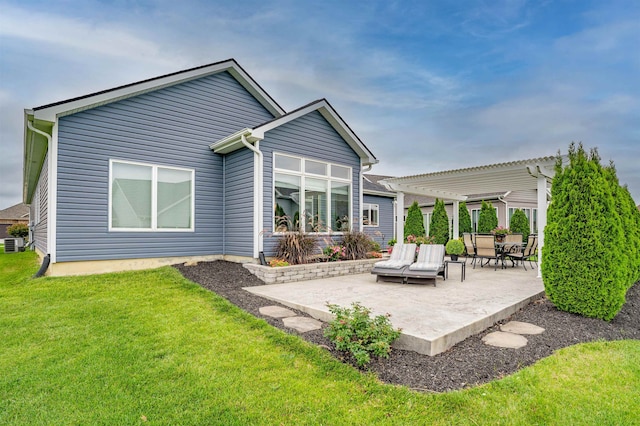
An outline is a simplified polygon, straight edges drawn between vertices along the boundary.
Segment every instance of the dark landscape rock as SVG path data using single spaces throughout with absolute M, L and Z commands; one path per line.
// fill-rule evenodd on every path
M 476 335 L 472 336 L 445 352 L 432 357 L 405 350 L 393 350 L 389 359 L 374 358 L 367 368 L 385 382 L 402 385 L 418 390 L 440 392 L 464 388 L 491 381 L 513 373 L 551 354 L 558 349 L 579 343 L 601 340 L 640 339 L 640 284 L 636 283 L 627 293 L 626 303 L 616 318 L 609 322 L 559 311 L 545 298 L 538 299 L 505 320 Z M 245 291 L 242 287 L 256 286 L 265 284 L 239 264 L 225 261 L 201 262 L 194 266 L 174 265 L 187 278 L 225 298 L 242 309 L 276 327 L 329 350 L 339 360 L 355 365 L 348 355 L 335 350 L 333 345 L 323 334 L 325 323 L 323 329 L 300 333 L 293 329 L 285 327 L 281 319 L 259 314 L 260 307 L 278 304 Z M 482 339 L 486 334 L 500 330 L 500 326 L 510 321 L 519 321 L 534 324 L 545 329 L 540 335 L 527 335 L 528 345 L 518 349 L 499 348 L 484 344 Z M 299 316 L 309 317 L 305 313 L 292 309 Z

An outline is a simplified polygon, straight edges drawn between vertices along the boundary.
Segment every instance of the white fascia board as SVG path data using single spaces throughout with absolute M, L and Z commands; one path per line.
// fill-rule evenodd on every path
M 390 198 L 395 198 L 397 194 L 393 193 L 386 192 L 380 191 L 368 190 L 364 189 L 363 191 L 364 195 L 380 196 Z
M 365 166 L 376 164 L 379 162 L 367 148 L 362 143 L 359 139 L 349 128 L 328 103 L 325 99 L 312 103 L 300 109 L 264 124 L 254 129 L 253 134 L 256 138 L 264 139 L 265 133 L 278 127 L 317 110 L 331 125 L 358 155 L 362 160 L 362 165 Z
M 248 128 L 245 128 L 209 145 L 210 149 L 217 153 L 225 154 L 236 150 L 240 148 L 244 147 L 240 138 L 244 135 L 249 142 L 252 134 L 252 129 Z
M 56 117 L 61 117 L 109 103 L 157 90 L 174 85 L 221 72 L 227 71 L 238 80 L 240 84 L 248 90 L 271 112 L 277 117 L 285 113 L 235 62 L 230 60 L 208 66 L 153 79 L 90 95 L 65 102 L 54 104 L 49 107 L 34 110 L 34 118 L 41 120 L 55 122 Z

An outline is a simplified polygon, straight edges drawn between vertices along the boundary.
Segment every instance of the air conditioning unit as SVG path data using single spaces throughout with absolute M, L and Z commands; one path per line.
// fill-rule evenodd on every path
M 5 238 L 4 241 L 4 245 L 5 253 L 13 253 L 21 251 L 24 251 L 24 239 L 22 238 Z

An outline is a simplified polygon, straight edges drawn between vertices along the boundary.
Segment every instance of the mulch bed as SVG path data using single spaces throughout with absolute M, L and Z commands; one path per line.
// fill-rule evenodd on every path
M 485 383 L 512 373 L 550 355 L 558 349 L 579 343 L 600 340 L 640 339 L 640 283 L 636 283 L 627 293 L 627 301 L 615 319 L 609 322 L 591 318 L 587 318 L 557 310 L 545 297 L 536 300 L 507 319 L 476 335 L 469 337 L 444 353 L 431 357 L 411 351 L 394 349 L 388 359 L 376 358 L 369 364 L 368 369 L 373 372 L 384 382 L 402 385 L 418 390 L 441 392 L 458 389 Z M 280 304 L 245 291 L 242 287 L 257 286 L 265 284 L 239 264 L 225 261 L 200 262 L 195 266 L 174 265 L 187 278 L 225 298 L 242 309 L 276 327 L 327 349 L 338 359 L 353 365 L 353 360 L 345 354 L 334 350 L 333 345 L 323 334 L 323 330 L 300 333 L 284 326 L 282 320 L 261 315 L 258 311 L 260 307 Z M 527 346 L 516 350 L 499 348 L 486 345 L 481 340 L 484 335 L 498 330 L 500 325 L 512 320 L 532 323 L 545 329 L 543 334 L 526 336 L 528 340 Z M 309 316 L 302 312 L 294 310 L 299 316 Z

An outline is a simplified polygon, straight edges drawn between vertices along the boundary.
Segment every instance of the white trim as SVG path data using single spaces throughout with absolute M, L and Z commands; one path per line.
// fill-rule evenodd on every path
M 108 232 L 195 232 L 195 188 L 196 184 L 195 177 L 195 169 L 140 162 L 110 158 L 108 170 Z M 112 226 L 112 189 L 113 163 L 127 164 L 151 168 L 151 224 L 150 228 L 116 228 Z M 157 186 L 158 182 L 158 169 L 165 169 L 182 171 L 190 173 L 191 188 L 190 224 L 190 228 L 158 228 L 157 221 L 158 217 L 157 204 L 158 190 Z
M 48 149 L 48 185 L 47 240 L 48 252 L 50 255 L 50 261 L 52 264 L 57 262 L 57 185 L 58 173 L 57 169 L 58 157 L 58 123 L 56 119 L 52 128 L 51 145 Z
M 284 110 L 276 104 L 266 92 L 233 60 L 222 62 L 161 77 L 128 85 L 103 92 L 89 95 L 75 100 L 71 100 L 40 109 L 36 108 L 33 113 L 35 118 L 55 123 L 56 118 L 135 96 L 203 77 L 227 71 L 265 107 L 276 117 L 285 114 Z
M 316 110 L 323 116 L 349 146 L 357 153 L 364 165 L 371 165 L 379 162 L 368 149 L 350 129 L 347 124 L 343 121 L 327 101 L 323 99 L 312 103 L 300 109 L 276 118 L 265 123 L 253 129 L 244 129 L 237 132 L 211 144 L 210 149 L 217 153 L 229 153 L 242 147 L 241 138 L 243 134 L 250 143 L 256 140 L 261 140 L 265 138 L 265 133 Z
M 544 245 L 544 231 L 546 226 L 547 220 L 547 177 L 541 173 L 538 177 L 537 186 L 538 216 L 538 244 L 537 248 L 538 252 L 538 277 L 541 278 L 541 268 L 543 259 L 542 254 L 542 248 Z
M 364 182 L 364 176 L 363 169 L 364 167 L 362 159 L 360 159 L 359 178 L 359 197 L 358 195 L 359 203 L 359 225 L 358 227 L 360 232 L 364 232 L 364 214 L 363 216 L 364 208 L 363 192 Z M 352 225 L 353 223 L 353 219 L 351 219 Z
M 404 192 L 398 192 L 396 196 L 396 222 L 395 237 L 397 242 L 404 242 Z

